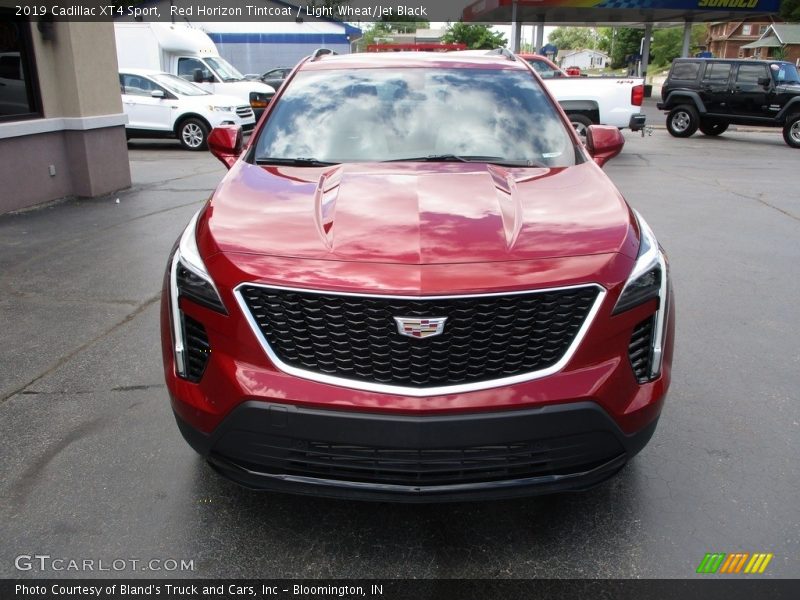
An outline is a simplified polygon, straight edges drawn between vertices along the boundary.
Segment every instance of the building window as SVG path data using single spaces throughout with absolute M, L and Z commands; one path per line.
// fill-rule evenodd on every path
M 15 18 L 11 9 L 0 8 L 0 122 L 5 121 L 41 117 L 41 105 L 31 40 L 31 32 L 29 22 Z
M 752 27 L 750 24 L 744 24 L 742 27 L 742 35 L 746 35 L 747 36 L 751 35 L 751 31 Z

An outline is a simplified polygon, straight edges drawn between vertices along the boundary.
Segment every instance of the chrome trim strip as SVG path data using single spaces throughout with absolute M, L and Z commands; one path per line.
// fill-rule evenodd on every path
M 238 285 L 233 291 L 240 308 L 260 344 L 270 360 L 277 368 L 286 373 L 301 378 L 331 385 L 372 392 L 415 397 L 425 397 L 472 392 L 525 382 L 545 377 L 563 369 L 572 357 L 585 336 L 602 304 L 607 292 L 603 287 L 596 283 L 521 291 L 437 296 L 411 296 L 355 293 L 308 289 L 252 283 L 245 282 Z M 241 292 L 243 286 L 339 296 L 399 299 L 412 301 L 503 296 L 551 292 L 592 287 L 598 289 L 598 295 L 585 320 L 563 357 L 554 365 L 545 369 L 503 378 L 466 384 L 462 384 L 424 388 L 414 388 L 361 381 L 322 374 L 291 366 L 283 362 L 272 349 L 248 308 Z
M 663 342 L 666 318 L 669 310 L 668 286 L 668 275 L 663 254 L 659 251 L 658 263 L 661 270 L 661 284 L 659 292 L 660 301 L 658 310 L 655 314 L 655 329 L 653 337 L 651 369 L 650 370 L 650 379 L 660 376 L 663 354 Z
M 173 256 L 170 275 L 170 309 L 172 328 L 172 335 L 173 349 L 176 373 L 181 377 L 185 377 L 186 373 L 186 369 L 182 313 L 179 307 L 177 281 L 177 268 L 180 261 L 180 250 L 176 249 Z

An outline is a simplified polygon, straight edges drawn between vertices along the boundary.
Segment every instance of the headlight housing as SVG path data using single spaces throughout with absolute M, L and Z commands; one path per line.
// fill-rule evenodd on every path
M 617 314 L 641 304 L 659 296 L 662 282 L 665 278 L 663 266 L 663 256 L 659 248 L 658 243 L 651 229 L 638 212 L 634 211 L 640 229 L 640 245 L 635 265 L 611 314 Z
M 233 112 L 235 111 L 235 107 L 231 106 L 214 106 L 210 105 L 209 104 L 208 109 L 213 112 Z
M 272 95 L 267 94 L 259 92 L 251 92 L 249 95 L 249 100 L 251 108 L 255 109 L 260 108 L 265 108 L 267 107 Z
M 640 245 L 635 265 L 612 312 L 615 315 L 633 308 L 653 299 L 658 299 L 658 308 L 653 318 L 653 330 L 650 347 L 650 367 L 648 375 L 640 384 L 657 378 L 661 372 L 664 336 L 668 309 L 668 271 L 666 259 L 650 227 L 638 212 L 634 211 L 639 226 L 640 236 Z
M 183 378 L 191 379 L 189 375 L 186 354 L 186 337 L 185 317 L 179 303 L 180 297 L 185 297 L 198 304 L 222 314 L 228 314 L 216 287 L 207 270 L 200 256 L 196 241 L 196 225 L 199 211 L 192 218 L 183 233 L 171 261 L 170 268 L 170 313 L 172 329 L 172 336 L 176 373 Z

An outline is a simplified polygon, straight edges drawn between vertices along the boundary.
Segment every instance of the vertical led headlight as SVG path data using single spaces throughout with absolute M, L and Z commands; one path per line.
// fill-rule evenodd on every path
M 649 379 L 654 379 L 660 375 L 661 369 L 666 318 L 668 311 L 668 270 L 666 260 L 650 227 L 639 213 L 634 210 L 640 233 L 640 245 L 634 267 L 623 288 L 612 314 L 618 314 L 654 299 L 658 299 L 658 309 L 654 316 Z
M 179 305 L 179 298 L 184 297 L 200 305 L 223 314 L 227 314 L 225 307 L 200 255 L 196 241 L 196 225 L 199 211 L 190 220 L 181 237 L 170 266 L 170 310 L 172 330 L 172 338 L 176 372 L 179 376 L 187 378 L 188 373 L 186 351 L 186 336 L 184 317 Z

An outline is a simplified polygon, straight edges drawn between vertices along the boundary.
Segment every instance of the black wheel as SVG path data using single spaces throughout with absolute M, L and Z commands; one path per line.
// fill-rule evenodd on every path
M 688 137 L 694 134 L 698 128 L 699 124 L 699 116 L 695 108 L 689 105 L 680 105 L 671 110 L 667 117 L 666 126 L 670 134 L 675 137 Z
M 711 119 L 702 119 L 699 124 L 699 128 L 702 133 L 708 136 L 717 136 L 725 132 L 729 125 L 727 122 Z
M 786 143 L 791 147 L 796 148 L 800 148 L 800 113 L 794 114 L 788 117 L 787 121 L 783 129 L 783 136 Z
M 588 131 L 588 127 L 593 124 L 589 118 L 581 114 L 568 114 L 571 123 L 575 129 L 582 141 L 585 143 Z
M 177 129 L 178 138 L 183 147 L 188 150 L 197 151 L 206 149 L 209 130 L 208 126 L 201 120 L 196 118 L 188 118 L 181 122 Z

